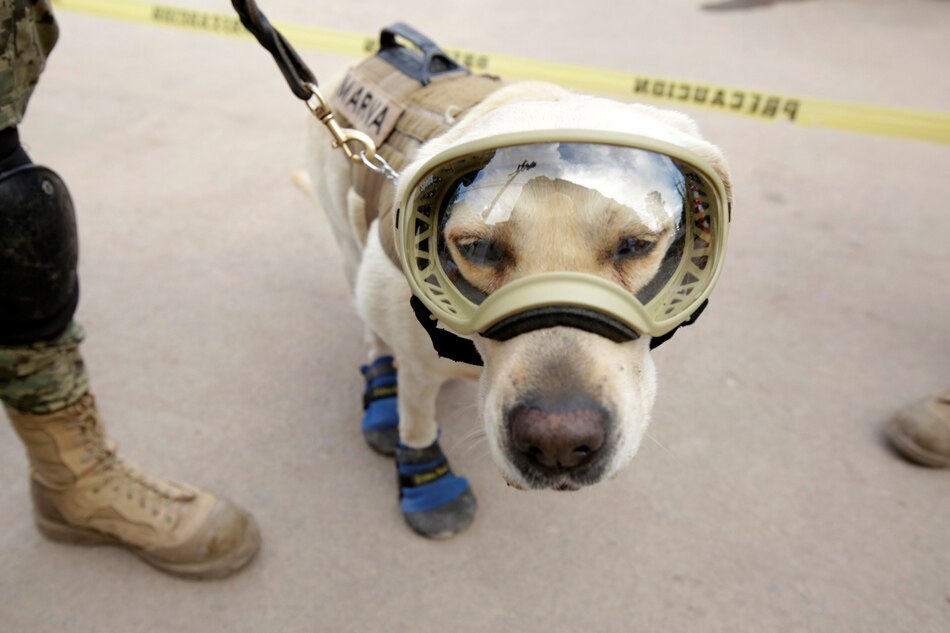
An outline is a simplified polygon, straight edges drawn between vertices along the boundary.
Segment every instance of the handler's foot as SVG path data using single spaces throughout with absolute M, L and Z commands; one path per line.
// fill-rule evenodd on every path
M 448 538 L 464 530 L 473 522 L 477 508 L 477 502 L 466 479 L 453 474 L 437 441 L 425 449 L 413 449 L 400 444 L 396 447 L 396 460 L 400 490 L 400 505 L 406 521 L 411 528 L 420 535 L 434 539 Z
M 50 539 L 79 544 L 113 544 L 125 547 L 153 566 L 170 573 L 191 578 L 215 578 L 229 575 L 247 564 L 259 549 L 260 539 L 256 523 L 250 515 L 230 501 L 194 487 L 164 480 L 142 472 L 115 455 L 115 443 L 107 438 L 93 397 L 87 394 L 75 403 L 52 413 L 30 414 L 7 407 L 7 412 L 16 430 L 26 445 L 31 467 L 31 487 L 36 525 Z
M 382 455 L 391 456 L 395 454 L 398 439 L 397 374 L 393 357 L 384 355 L 373 362 L 360 368 L 366 382 L 363 400 L 364 413 L 361 426 L 364 437 L 369 446 Z
M 886 435 L 897 450 L 907 459 L 925 466 L 943 468 L 950 467 L 950 389 L 940 395 L 915 404 L 901 411 L 885 428 Z

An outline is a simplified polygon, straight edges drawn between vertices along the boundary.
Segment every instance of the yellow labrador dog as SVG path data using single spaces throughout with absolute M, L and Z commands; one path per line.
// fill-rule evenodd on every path
M 423 472 L 422 488 L 433 479 L 452 476 L 437 444 L 439 425 L 435 413 L 436 396 L 443 382 L 457 378 L 479 379 L 478 408 L 491 453 L 504 479 L 515 488 L 575 490 L 613 476 L 635 456 L 649 422 L 658 383 L 648 336 L 619 341 L 568 324 L 537 328 L 502 340 L 469 334 L 485 366 L 478 367 L 440 358 L 410 305 L 411 291 L 405 273 L 391 260 L 392 245 L 383 245 L 376 223 L 365 225 L 362 199 L 354 194 L 353 169 L 342 153 L 331 148 L 327 133 L 314 122 L 310 134 L 307 176 L 298 175 L 298 184 L 309 190 L 327 215 L 343 257 L 344 270 L 354 293 L 356 308 L 365 325 L 370 364 L 381 358 L 394 357 L 399 379 L 397 460 L 402 483 L 403 511 L 414 530 L 431 537 L 446 537 L 466 527 L 474 514 L 474 498 L 464 484 L 445 486 L 433 498 L 414 505 L 412 477 Z M 663 202 L 673 194 L 658 190 L 645 195 L 646 203 L 635 209 L 620 204 L 612 190 L 626 181 L 620 168 L 595 174 L 605 183 L 599 192 L 558 177 L 532 177 L 519 191 L 515 212 L 494 223 L 476 184 L 464 183 L 455 195 L 454 211 L 441 228 L 445 244 L 443 267 L 450 278 L 464 279 L 463 292 L 478 299 L 510 283 L 544 271 L 581 271 L 614 282 L 636 295 L 656 276 L 679 226 Z M 729 191 L 729 175 L 721 152 L 701 136 L 693 120 L 678 112 L 576 94 L 544 82 L 508 83 L 465 112 L 448 130 L 423 144 L 400 174 L 394 200 L 402 200 L 407 186 L 429 158 L 468 141 L 535 128 L 615 131 L 646 136 L 687 150 L 713 167 Z M 524 163 L 511 173 L 533 167 Z

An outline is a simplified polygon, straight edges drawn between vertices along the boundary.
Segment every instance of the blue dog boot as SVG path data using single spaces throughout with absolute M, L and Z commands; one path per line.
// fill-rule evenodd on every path
M 364 412 L 361 427 L 365 439 L 371 448 L 383 455 L 394 456 L 398 442 L 397 376 L 391 355 L 377 358 L 372 364 L 362 366 L 361 371 L 366 381 L 366 387 L 363 397 Z
M 398 443 L 396 450 L 396 460 L 400 490 L 400 506 L 407 523 L 417 534 L 434 539 L 445 539 L 457 534 L 469 526 L 474 519 L 477 507 L 476 499 L 466 479 L 453 474 L 437 441 L 423 449 L 413 449 Z

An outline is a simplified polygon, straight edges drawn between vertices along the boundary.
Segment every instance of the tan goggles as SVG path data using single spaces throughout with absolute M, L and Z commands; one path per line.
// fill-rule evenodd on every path
M 578 139 L 510 144 L 477 142 L 453 149 L 451 156 L 437 157 L 425 165 L 407 191 L 400 226 L 400 256 L 414 292 L 440 322 L 458 333 L 482 332 L 504 319 L 533 310 L 555 306 L 593 311 L 607 316 L 640 333 L 660 337 L 688 319 L 710 293 L 721 266 L 728 222 L 724 188 L 718 176 L 695 156 L 652 140 L 632 137 L 625 143 L 581 140 L 585 134 L 557 132 L 558 137 L 573 136 Z

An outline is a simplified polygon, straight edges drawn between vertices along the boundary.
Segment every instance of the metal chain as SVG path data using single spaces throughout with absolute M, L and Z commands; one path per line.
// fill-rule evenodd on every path
M 399 174 L 378 152 L 371 157 L 368 157 L 365 152 L 360 152 L 360 157 L 361 161 L 368 169 L 381 174 L 395 184 L 399 178 Z M 375 165 L 372 161 L 376 161 Z

